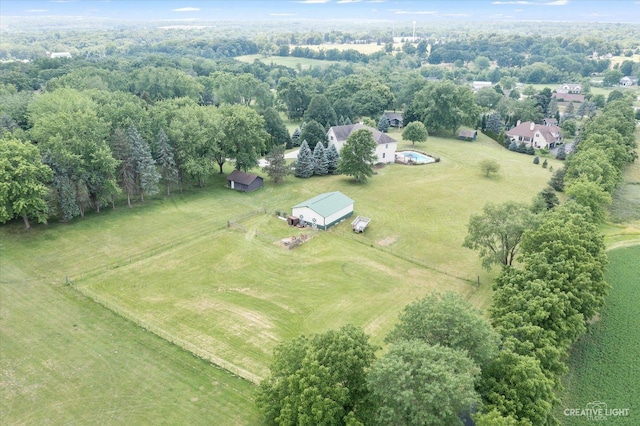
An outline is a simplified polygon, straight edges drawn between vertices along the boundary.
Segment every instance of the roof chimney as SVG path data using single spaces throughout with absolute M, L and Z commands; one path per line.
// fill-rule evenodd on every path
M 530 126 L 530 130 L 533 131 L 535 126 L 535 123 L 533 122 L 531 122 Z

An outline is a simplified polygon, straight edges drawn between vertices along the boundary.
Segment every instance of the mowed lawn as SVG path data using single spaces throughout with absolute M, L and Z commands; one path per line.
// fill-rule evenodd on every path
M 562 403 L 557 415 L 566 425 L 581 425 L 588 421 L 583 417 L 564 416 L 564 409 L 585 409 L 587 404 L 598 401 L 607 404 L 607 409 L 629 409 L 629 417 L 608 417 L 609 423 L 617 425 L 640 425 L 640 328 L 639 324 L 640 312 L 637 295 L 640 290 L 640 245 L 616 249 L 608 252 L 610 263 L 607 270 L 606 279 L 612 287 L 598 321 L 592 325 L 590 332 L 581 339 L 573 348 L 570 363 L 570 370 L 564 377 L 565 390 L 562 395 Z
M 123 207 L 69 223 L 37 227 L 29 233 L 21 232 L 18 224 L 2 228 L 3 237 L 13 248 L 4 260 L 49 284 L 59 284 L 68 277 L 77 287 L 140 324 L 255 382 L 266 375 L 275 344 L 303 333 L 316 333 L 351 322 L 364 328 L 379 345 L 406 304 L 435 290 L 459 292 L 482 309 L 490 303 L 490 279 L 494 276 L 482 270 L 476 253 L 461 247 L 470 214 L 479 213 L 485 203 L 512 200 L 530 201 L 552 176 L 549 170 L 532 164 L 532 156 L 513 153 L 482 136 L 478 142 L 470 143 L 435 136 L 416 148 L 441 157 L 440 163 L 422 166 L 387 165 L 365 184 L 356 184 L 346 176 L 318 177 L 304 180 L 292 178 L 278 186 L 267 180 L 265 188 L 247 195 L 224 188 L 224 176 L 215 176 L 207 189 L 157 199 L 130 209 Z M 365 234 L 353 235 L 347 222 L 317 236 L 293 251 L 284 249 L 267 238 L 254 235 L 256 231 L 278 238 L 299 234 L 271 213 L 255 216 L 241 223 L 248 232 L 226 227 L 227 220 L 256 209 L 287 210 L 295 204 L 323 192 L 339 190 L 355 200 L 355 213 L 373 218 Z M 496 158 L 502 166 L 498 177 L 482 177 L 477 165 L 484 158 Z M 400 139 L 399 131 L 391 134 Z M 559 166 L 555 159 L 549 165 Z
M 260 418 L 253 401 L 254 386 L 149 333 L 88 300 L 69 287 L 59 283 L 53 277 L 58 271 L 52 271 L 51 281 L 40 279 L 18 265 L 26 265 L 23 256 L 32 257 L 22 250 L 20 238 L 7 237 L 3 230 L 1 243 L 0 312 L 0 425 L 80 425 L 97 424 L 106 425 L 169 424 L 218 425 L 257 424 Z M 32 264 L 37 263 L 38 251 L 33 251 Z

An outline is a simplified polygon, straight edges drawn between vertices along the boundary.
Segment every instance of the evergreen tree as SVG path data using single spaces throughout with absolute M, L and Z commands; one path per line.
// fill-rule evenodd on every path
M 559 192 L 563 192 L 564 190 L 564 177 L 566 172 L 566 168 L 565 167 L 561 167 L 554 172 L 550 181 L 549 180 L 549 185 L 554 189 Z
M 265 158 L 268 164 L 262 169 L 275 183 L 279 183 L 286 177 L 291 174 L 291 167 L 288 165 L 284 156 L 284 145 L 274 145 L 269 154 Z
M 535 149 L 532 144 L 526 148 L 525 153 L 529 155 L 535 155 Z
M 517 151 L 518 147 L 518 145 L 516 141 L 514 140 L 512 140 L 508 147 L 509 150 L 514 152 Z
M 161 170 L 161 176 L 165 183 L 167 192 L 167 196 L 169 196 L 171 184 L 178 182 L 178 171 L 175 160 L 173 149 L 169 143 L 168 138 L 163 128 L 159 130 L 157 144 L 158 150 L 158 157 L 156 160 Z
M 325 143 L 327 142 L 326 129 L 316 121 L 312 120 L 307 122 L 301 132 L 300 137 L 301 140 L 306 140 L 310 149 L 314 151 L 316 144 L 320 142 Z
M 291 146 L 287 145 L 287 148 L 295 147 L 300 145 L 299 137 L 300 138 L 301 131 L 299 128 L 295 128 L 291 138 L 292 139 L 292 143 Z
M 141 200 L 144 201 L 144 194 L 150 195 L 154 195 L 159 192 L 158 183 L 160 179 L 160 175 L 157 171 L 148 143 L 143 139 L 135 127 L 131 126 L 128 131 L 128 135 L 133 147 L 135 162 L 135 167 Z
M 504 129 L 504 125 L 500 113 L 495 112 L 487 116 L 486 125 L 486 130 L 493 133 L 498 134 Z
M 351 125 L 352 123 L 351 119 L 348 117 L 346 117 L 345 120 L 344 124 L 347 125 Z
M 548 166 L 548 162 L 546 158 L 542 164 L 542 167 L 545 168 L 549 167 Z
M 303 140 L 301 144 L 299 152 L 297 157 L 295 169 L 294 174 L 296 177 L 307 178 L 312 176 L 314 172 L 314 160 L 313 155 L 306 140 Z
M 326 151 L 327 161 L 327 170 L 328 174 L 336 174 L 340 158 L 339 154 L 335 146 L 336 145 L 330 145 Z
M 386 133 L 389 129 L 390 124 L 388 119 L 386 116 L 382 115 L 377 125 L 377 129 L 382 132 Z
M 328 174 L 328 160 L 324 146 L 322 143 L 318 143 L 315 147 L 313 154 L 314 162 L 314 174 L 322 176 Z
M 537 156 L 535 156 L 533 162 L 533 164 L 537 164 L 535 165 L 539 164 L 539 157 Z
M 527 148 L 524 142 L 520 142 L 522 143 L 518 144 L 516 151 L 519 153 L 525 153 L 527 150 Z
M 561 160 L 565 160 L 566 158 L 566 150 L 564 145 L 562 145 L 557 149 L 556 159 Z
M 265 152 L 269 152 L 274 145 L 286 145 L 290 147 L 292 143 L 291 138 L 287 129 L 278 112 L 272 107 L 268 107 L 262 114 L 265 124 L 265 130 L 269 136 L 265 145 Z

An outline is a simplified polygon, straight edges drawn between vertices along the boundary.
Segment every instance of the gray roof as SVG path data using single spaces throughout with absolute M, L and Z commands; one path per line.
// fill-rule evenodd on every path
M 226 177 L 227 181 L 232 181 L 240 183 L 246 185 L 250 185 L 255 179 L 260 177 L 258 175 L 247 173 L 239 170 L 235 170 Z
M 384 112 L 384 115 L 387 119 L 392 120 L 396 120 L 403 121 L 403 118 L 402 114 L 398 113 L 390 112 Z
M 378 130 L 360 123 L 348 125 L 339 126 L 335 126 L 331 127 L 338 141 L 343 141 L 347 139 L 352 133 L 358 130 L 366 129 L 372 132 L 373 138 L 376 142 L 378 144 L 397 143 L 397 141 L 386 134 Z
M 336 212 L 354 203 L 355 201 L 338 191 L 321 194 L 317 196 L 296 205 L 292 208 L 298 208 L 307 207 L 324 217 L 327 217 Z

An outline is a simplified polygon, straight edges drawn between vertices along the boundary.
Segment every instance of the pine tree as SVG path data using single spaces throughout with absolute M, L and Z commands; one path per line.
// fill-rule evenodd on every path
M 511 151 L 517 151 L 518 147 L 518 145 L 516 141 L 514 140 L 512 140 L 508 148 Z
M 330 145 L 326 151 L 327 161 L 327 170 L 328 174 L 336 174 L 336 173 L 340 158 L 340 156 L 335 146 L 336 145 Z
M 345 120 L 344 124 L 347 125 L 351 125 L 352 123 L 352 122 L 349 117 L 346 117 Z
M 150 148 L 147 142 L 141 136 L 135 127 L 131 126 L 128 130 L 128 135 L 133 147 L 135 162 L 135 167 L 141 200 L 144 201 L 144 194 L 153 195 L 159 193 L 158 184 L 161 175 L 157 172 L 155 162 L 152 157 Z
M 161 176 L 166 186 L 167 196 L 169 196 L 171 184 L 178 182 L 178 172 L 173 151 L 173 149 L 169 143 L 168 138 L 163 128 L 159 130 L 157 144 L 158 150 L 158 156 L 156 160 L 157 164 L 160 166 L 161 172 Z
M 299 146 L 300 144 L 299 138 L 301 133 L 301 131 L 299 128 L 295 128 L 291 138 L 292 140 L 292 146 Z
M 388 131 L 390 124 L 388 118 L 385 116 L 383 114 L 379 120 L 377 127 L 379 131 L 386 133 Z
M 316 146 L 314 150 L 313 156 L 314 160 L 314 175 L 324 175 L 328 174 L 328 161 L 325 149 L 323 143 L 319 142 Z
M 556 159 L 561 160 L 565 160 L 566 158 L 566 150 L 564 145 L 562 145 L 557 149 Z
M 312 176 L 314 172 L 314 160 L 312 152 L 309 147 L 306 140 L 303 140 L 301 144 L 299 152 L 297 158 L 295 170 L 294 174 L 296 177 L 307 178 Z
M 284 145 L 274 145 L 269 154 L 265 158 L 268 164 L 262 169 L 275 183 L 279 183 L 287 176 L 291 174 L 291 167 L 288 165 L 284 156 Z

